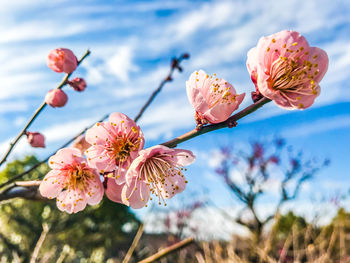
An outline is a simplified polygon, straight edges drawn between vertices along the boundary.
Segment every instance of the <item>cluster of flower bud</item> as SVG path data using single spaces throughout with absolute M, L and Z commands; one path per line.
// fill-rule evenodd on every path
M 63 72 L 69 75 L 75 71 L 78 65 L 78 61 L 76 57 L 73 52 L 69 49 L 63 48 L 58 48 L 49 52 L 47 59 L 47 64 L 49 68 L 58 73 L 62 73 Z M 52 89 L 48 91 L 45 97 L 45 103 L 50 106 L 54 108 L 59 107 L 64 107 L 68 100 L 68 95 L 61 88 Z M 45 141 L 44 135 L 38 132 L 28 132 L 26 133 L 29 144 L 33 147 L 40 147 L 44 148 L 45 146 L 44 139 Z M 84 91 L 87 85 L 84 79 L 79 77 L 77 77 L 72 80 L 67 80 L 66 84 L 70 86 L 76 91 L 80 92 Z

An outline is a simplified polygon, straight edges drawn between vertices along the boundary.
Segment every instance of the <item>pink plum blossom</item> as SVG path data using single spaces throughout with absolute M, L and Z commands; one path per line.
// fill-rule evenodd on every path
M 191 151 L 180 149 L 172 149 L 161 145 L 157 145 L 150 148 L 140 151 L 138 156 L 132 163 L 126 174 L 126 181 L 124 186 L 118 185 L 114 182 L 108 180 L 106 192 L 107 197 L 113 201 L 120 202 L 121 199 L 124 204 L 131 206 L 133 208 L 141 208 L 147 205 L 151 193 L 158 197 L 159 201 L 159 205 L 167 199 L 171 198 L 175 195 L 182 192 L 185 189 L 187 181 L 182 171 L 188 170 L 183 167 L 188 165 L 195 161 L 195 157 Z
M 68 100 L 68 97 L 65 92 L 60 89 L 52 89 L 46 94 L 45 98 L 45 102 L 52 107 L 64 107 Z
M 38 132 L 26 132 L 27 138 L 27 139 L 29 143 L 32 147 L 45 148 L 45 136 Z
M 77 65 L 78 62 L 76 57 L 72 51 L 68 49 L 64 48 L 58 48 L 51 51 L 50 51 L 47 59 L 47 63 L 48 67 L 52 69 L 54 71 L 59 73 L 63 72 L 67 73 L 71 73 L 76 69 Z
M 236 94 L 236 91 L 232 85 L 225 80 L 220 78 L 217 78 L 215 74 L 211 77 L 202 70 L 192 73 L 189 79 L 186 83 L 187 95 L 196 112 L 196 118 L 197 124 L 218 123 L 227 120 L 230 116 L 239 106 L 244 99 L 245 93 L 241 94 Z
M 260 93 L 264 96 L 272 100 L 279 106 L 286 109 L 304 109 L 310 107 L 313 103 L 315 99 L 320 93 L 320 88 L 319 84 L 326 72 L 328 67 L 328 57 L 325 51 L 316 47 L 310 47 L 306 39 L 297 32 L 284 30 L 280 32 L 260 39 L 257 46 L 253 48 L 248 52 L 247 61 L 247 68 L 255 85 Z
M 73 81 L 68 81 L 68 83 L 75 91 L 82 92 L 86 89 L 87 85 L 85 80 L 82 78 L 77 77 L 72 80 Z
M 125 182 L 125 173 L 144 145 L 144 136 L 139 126 L 137 126 L 135 122 L 125 115 L 121 113 L 112 113 L 109 117 L 109 121 L 102 123 L 98 123 L 87 131 L 86 136 L 86 141 L 91 144 L 91 147 L 85 151 L 89 165 L 97 169 L 102 173 L 110 173 L 114 172 L 114 177 L 117 181 L 118 184 Z
M 50 199 L 52 198 L 56 198 L 57 206 L 61 211 L 65 211 L 70 214 L 78 212 L 82 210 L 86 207 L 86 204 L 92 205 L 96 205 L 102 200 L 104 189 L 98 173 L 95 169 L 89 167 L 86 161 L 82 156 L 80 150 L 73 148 L 64 148 L 59 150 L 56 154 L 50 157 L 49 161 L 49 165 L 52 170 L 47 174 L 40 185 L 39 190 L 41 195 Z

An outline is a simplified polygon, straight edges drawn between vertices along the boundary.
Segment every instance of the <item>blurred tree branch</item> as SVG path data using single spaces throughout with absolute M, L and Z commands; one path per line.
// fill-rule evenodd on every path
M 329 161 L 327 160 L 320 164 L 311 160 L 304 160 L 303 155 L 301 151 L 294 155 L 291 150 L 287 150 L 287 156 L 283 158 L 282 153 L 285 149 L 285 142 L 281 139 L 277 139 L 267 146 L 260 142 L 251 142 L 252 151 L 248 153 L 242 152 L 233 153 L 231 148 L 226 147 L 221 149 L 222 159 L 215 172 L 222 177 L 232 193 L 244 206 L 243 208 L 234 220 L 237 223 L 248 228 L 253 235 L 255 241 L 259 241 L 264 227 L 270 220 L 272 220 L 279 211 L 282 205 L 287 202 L 295 199 L 300 191 L 302 185 L 308 180 L 324 166 L 328 165 Z M 260 196 L 268 192 L 267 182 L 271 179 L 272 169 L 276 169 L 283 175 L 280 184 L 280 197 L 275 208 L 273 213 L 264 219 L 260 218 L 256 210 L 257 202 Z M 249 220 L 243 218 L 245 211 L 249 211 L 253 219 Z M 232 176 L 233 171 L 239 174 L 242 183 Z

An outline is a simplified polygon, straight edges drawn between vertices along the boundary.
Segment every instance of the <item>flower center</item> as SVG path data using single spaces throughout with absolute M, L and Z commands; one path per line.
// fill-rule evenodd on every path
M 120 138 L 116 138 L 115 140 L 109 143 L 107 143 L 107 147 L 106 147 L 111 159 L 115 159 L 116 163 L 119 164 L 124 162 L 129 158 L 130 154 L 130 152 L 135 151 L 139 148 L 140 144 L 138 140 L 136 143 L 128 139 Z
M 166 206 L 165 198 L 169 198 L 171 194 L 174 195 L 177 190 L 179 190 L 175 177 L 178 176 L 184 177 L 183 172 L 184 168 L 179 166 L 175 166 L 169 163 L 166 159 L 172 157 L 169 155 L 157 155 L 149 159 L 141 166 L 139 176 L 139 180 L 144 180 L 147 184 L 152 194 L 156 195 L 159 199 L 159 204 L 161 204 L 161 199 Z M 184 182 L 187 183 L 187 181 Z
M 78 190 L 84 191 L 84 190 L 88 189 L 88 187 L 90 180 L 93 180 L 94 176 L 94 175 L 90 170 L 88 167 L 86 167 L 85 163 L 80 164 L 82 165 L 76 164 L 77 165 L 72 165 L 69 167 L 68 176 L 66 183 L 66 187 L 67 189 Z

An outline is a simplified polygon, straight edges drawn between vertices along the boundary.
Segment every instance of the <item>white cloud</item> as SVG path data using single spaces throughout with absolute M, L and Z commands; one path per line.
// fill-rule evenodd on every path
M 133 58 L 132 50 L 130 46 L 120 46 L 116 48 L 116 51 L 113 56 L 106 61 L 106 66 L 107 72 L 113 74 L 119 78 L 122 82 L 126 82 L 129 80 L 129 76 L 130 72 L 134 72 L 138 71 L 138 66 L 134 65 L 132 60 Z

